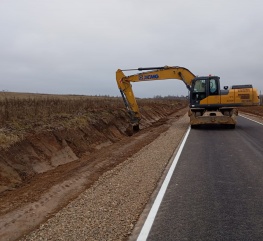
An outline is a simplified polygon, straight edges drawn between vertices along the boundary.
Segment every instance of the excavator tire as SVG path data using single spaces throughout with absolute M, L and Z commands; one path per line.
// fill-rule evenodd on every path
M 229 124 L 228 127 L 230 129 L 235 129 L 236 125 L 234 124 Z
M 191 125 L 191 129 L 197 129 L 201 126 L 198 125 Z

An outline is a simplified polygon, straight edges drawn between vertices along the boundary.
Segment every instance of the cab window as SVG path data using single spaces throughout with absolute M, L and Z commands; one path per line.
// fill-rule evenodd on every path
M 194 92 L 205 92 L 205 80 L 196 80 L 194 87 Z
M 193 103 L 198 104 L 202 99 L 206 98 L 206 80 L 204 79 L 200 79 L 196 80 L 193 87 L 192 98 Z
M 214 95 L 218 94 L 217 81 L 214 79 L 210 79 L 209 82 L 209 93 L 210 95 Z

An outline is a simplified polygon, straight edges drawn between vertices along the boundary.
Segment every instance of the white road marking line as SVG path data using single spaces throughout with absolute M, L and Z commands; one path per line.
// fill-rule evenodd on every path
M 144 241 L 146 240 L 148 236 L 158 210 L 171 178 L 178 161 L 186 141 L 191 129 L 190 127 L 189 127 L 180 146 L 176 155 L 164 181 L 155 200 L 151 209 L 145 222 L 139 235 L 137 239 L 137 241 Z
M 263 125 L 263 123 L 261 123 L 259 122 L 249 118 L 242 115 L 238 115 L 240 116 L 254 122 L 259 124 L 262 125 Z

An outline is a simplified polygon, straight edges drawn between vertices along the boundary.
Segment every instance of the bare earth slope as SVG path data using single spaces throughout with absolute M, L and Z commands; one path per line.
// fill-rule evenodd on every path
M 84 127 L 71 129 L 54 128 L 46 132 L 40 131 L 36 131 L 26 136 L 22 141 L 18 142 L 7 149 L 2 149 L 0 162 L 1 166 L 0 176 L 2 188 L 2 192 L 0 195 L 0 240 L 15 240 L 32 230 L 34 230 L 39 224 L 44 222 L 84 191 L 89 188 L 106 172 L 111 170 L 128 159 L 155 140 L 160 134 L 168 130 L 171 125 L 171 120 L 175 121 L 185 113 L 186 109 L 179 110 L 184 106 L 179 104 L 178 106 L 168 106 L 156 105 L 151 107 L 147 106 L 142 110 L 143 115 L 142 130 L 129 138 L 124 131 L 127 126 L 127 119 L 123 112 L 117 110 L 112 113 L 108 112 L 102 116 L 94 113 L 91 124 Z M 127 235 L 126 228 L 123 232 Z M 132 223 L 137 219 L 134 217 Z M 144 201 L 140 205 L 144 206 Z
M 135 139 L 126 144 L 126 148 L 130 149 L 131 145 L 140 140 L 145 141 L 149 138 L 153 141 L 144 146 L 140 151 L 136 152 L 123 162 L 111 170 L 105 173 L 89 188 L 84 191 L 79 196 L 37 229 L 20 240 L 126 240 L 130 234 L 135 224 L 148 201 L 175 150 L 188 127 L 188 118 L 183 110 L 175 116 L 171 116 L 168 120 L 161 125 L 139 134 L 131 137 Z
M 73 113 L 62 109 L 69 104 L 74 105 L 70 102 L 61 102 L 61 110 L 70 112 L 68 113 L 56 113 L 57 109 L 52 110 L 55 114 L 43 114 L 45 109 L 51 108 L 53 102 L 52 99 L 47 101 L 46 107 L 42 102 L 36 104 L 35 108 L 40 108 L 42 104 L 43 110 L 38 118 L 32 117 L 32 110 L 24 116 L 23 112 L 18 116 L 9 117 L 10 120 L 5 121 L 0 131 L 0 193 L 4 191 L 16 189 L 36 176 L 47 171 L 54 169 L 60 165 L 75 161 L 82 157 L 83 155 L 88 156 L 95 152 L 121 140 L 127 136 L 126 132 L 126 128 L 128 124 L 128 117 L 124 108 L 110 107 L 104 99 L 97 99 L 94 107 L 90 104 L 81 108 Z M 177 101 L 168 102 L 144 101 L 141 110 L 143 117 L 141 128 L 143 129 L 149 126 L 186 105 L 184 104 Z M 27 110 L 27 100 L 23 100 L 19 103 L 13 103 L 13 107 L 24 103 L 23 109 Z M 2 108 L 10 108 L 9 114 L 15 112 L 16 114 L 16 109 L 9 107 L 12 104 L 8 104 L 8 107 L 2 105 Z M 16 142 L 5 149 L 1 147 L 8 144 L 8 140 Z M 87 102 L 86 99 L 75 103 L 80 105 Z M 0 112 L 0 123 L 5 114 Z M 78 108 L 78 106 L 72 106 L 73 110 Z M 114 99 L 108 101 L 111 105 Z

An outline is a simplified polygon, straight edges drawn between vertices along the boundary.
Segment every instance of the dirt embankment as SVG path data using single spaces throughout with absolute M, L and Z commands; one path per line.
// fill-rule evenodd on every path
M 121 140 L 126 136 L 126 129 L 128 122 L 128 117 L 126 111 L 122 108 L 114 109 L 103 109 L 86 113 L 80 117 L 74 126 L 61 126 L 57 119 L 55 124 L 50 123 L 48 128 L 33 128 L 24 133 L 22 140 L 17 141 L 9 147 L 0 149 L 0 193 L 9 190 L 13 190 L 29 181 L 35 176 L 53 169 L 61 165 L 78 160 L 84 155 L 88 156 L 97 151 L 103 148 Z M 170 102 L 160 104 L 159 102 L 142 105 L 141 111 L 143 116 L 140 128 L 144 129 L 181 108 L 185 107 L 188 103 L 177 101 L 176 100 L 172 106 Z M 74 116 L 64 116 L 63 118 L 71 119 Z
M 249 106 L 251 107 L 240 107 L 238 108 L 240 112 L 243 112 L 258 116 L 263 117 L 263 106 L 251 106 L 253 107 Z

